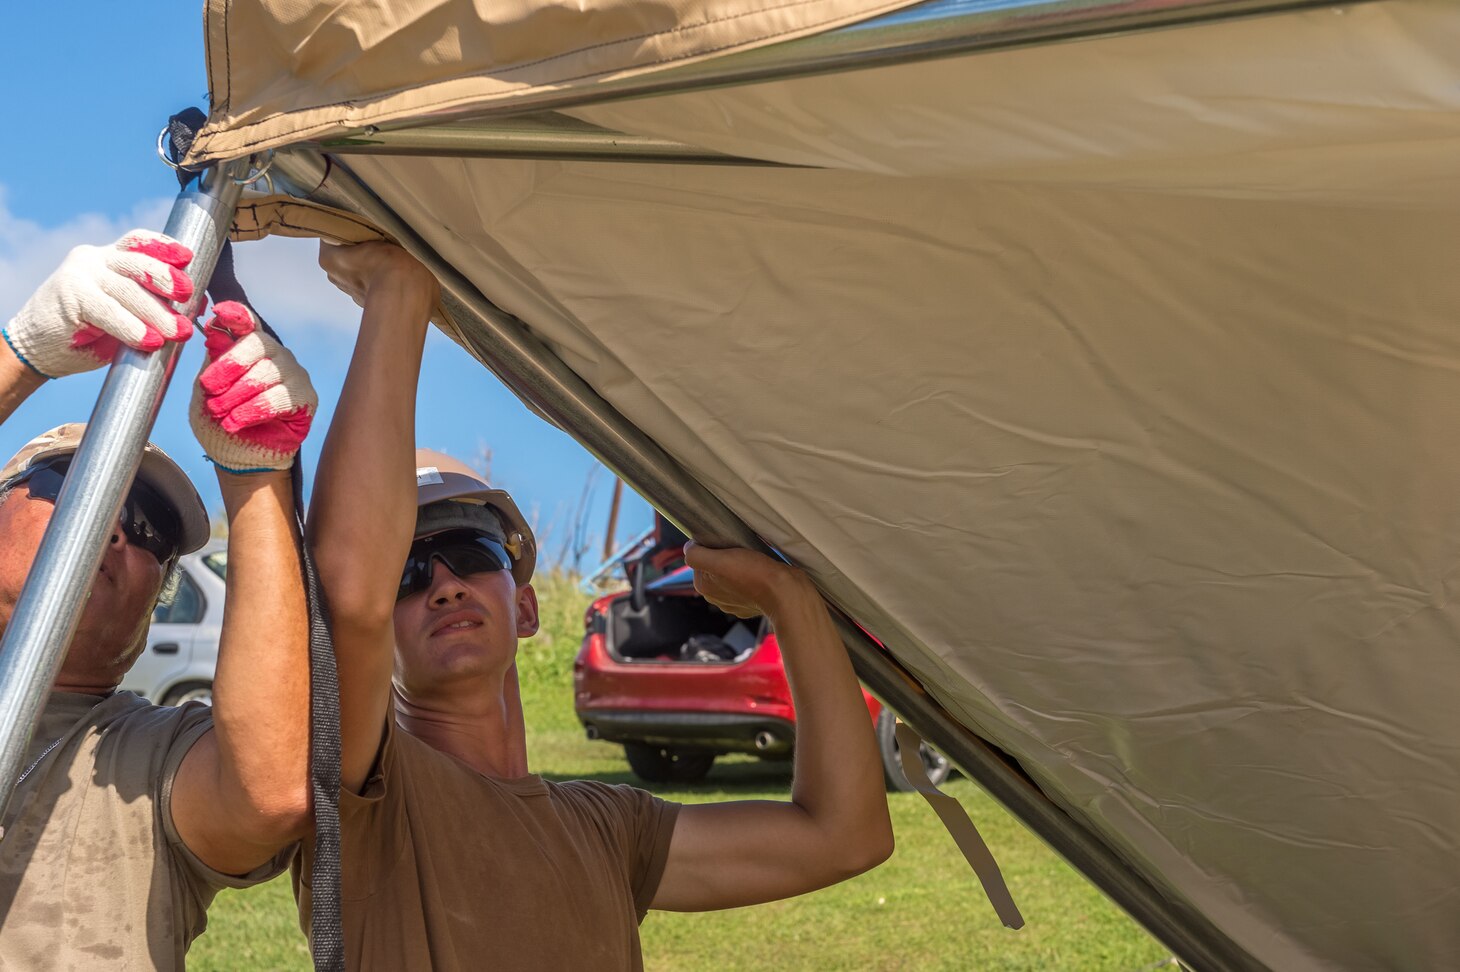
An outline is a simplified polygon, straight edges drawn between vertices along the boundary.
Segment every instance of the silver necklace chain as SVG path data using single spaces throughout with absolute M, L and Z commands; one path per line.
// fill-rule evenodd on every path
M 44 758 L 58 746 L 62 742 L 65 737 L 63 736 L 51 742 L 16 780 L 15 787 L 19 787 L 30 774 L 34 771 Z
M 65 738 L 64 735 L 51 742 L 19 776 L 15 782 L 14 788 L 18 789 L 27 777 L 37 768 L 47 755 L 57 748 Z M 4 827 L 0 825 L 0 841 L 4 838 L 6 832 Z

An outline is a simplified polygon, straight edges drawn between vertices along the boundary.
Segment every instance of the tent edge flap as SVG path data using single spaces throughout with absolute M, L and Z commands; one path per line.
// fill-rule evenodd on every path
M 635 0 L 596 0 L 595 6 L 559 23 L 570 42 L 558 51 L 544 52 L 532 35 L 544 26 L 525 0 L 506 5 L 502 23 L 483 23 L 467 0 L 411 0 L 409 12 L 381 14 L 362 4 L 341 4 L 313 20 L 286 18 L 275 0 L 256 3 L 264 15 L 250 22 L 230 0 L 208 0 L 203 16 L 211 115 L 193 144 L 185 164 L 201 165 L 363 128 L 428 117 L 437 119 L 489 108 L 504 109 L 534 93 L 589 88 L 605 82 L 644 75 L 812 35 L 898 10 L 917 0 L 734 0 L 693 4 L 672 23 L 650 23 L 662 19 L 664 7 Z M 313 58 L 299 46 L 316 35 L 334 36 L 327 57 Z M 419 51 L 415 63 L 387 70 L 382 63 L 402 49 Z M 442 36 L 460 35 L 474 26 L 476 36 L 447 44 Z M 362 39 L 343 44 L 337 37 L 348 34 Z M 233 49 L 248 50 L 248 58 L 233 58 Z M 602 21 L 618 30 L 594 32 Z M 360 80 L 385 78 L 379 87 Z

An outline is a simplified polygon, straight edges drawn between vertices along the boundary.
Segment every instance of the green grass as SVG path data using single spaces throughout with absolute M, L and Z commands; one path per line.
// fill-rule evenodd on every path
M 929 807 L 915 793 L 889 795 L 898 848 L 887 864 L 842 885 L 788 901 L 718 913 L 687 915 L 652 912 L 641 929 L 647 968 L 653 972 L 695 972 L 726 969 L 829 970 L 1065 970 L 1127 972 L 1155 967 L 1170 955 L 971 783 L 959 777 L 944 788 L 963 803 L 999 861 L 1027 925 L 1017 933 L 1001 927 L 976 880 Z M 534 770 L 552 778 L 588 778 L 633 783 L 618 747 L 584 740 L 572 711 L 571 672 L 587 600 L 562 578 L 548 578 L 539 591 L 544 610 L 542 634 L 520 647 L 519 672 L 529 724 L 530 760 Z M 193 970 L 306 970 L 309 964 L 286 877 L 249 891 L 221 893 L 210 913 L 209 928 L 188 955 Z M 786 797 L 790 781 L 790 766 L 737 757 L 719 761 L 705 784 L 694 787 L 652 787 L 661 796 L 684 803 Z

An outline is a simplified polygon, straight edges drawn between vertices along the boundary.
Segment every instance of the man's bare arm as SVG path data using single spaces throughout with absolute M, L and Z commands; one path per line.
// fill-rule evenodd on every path
M 262 865 L 309 830 L 309 797 L 307 768 L 309 695 L 308 618 L 299 564 L 292 489 L 287 471 L 236 475 L 219 470 L 218 479 L 230 525 L 227 598 L 214 684 L 213 729 L 193 746 L 177 772 L 171 802 L 173 822 L 184 843 L 207 865 L 226 874 L 244 874 Z
M 188 751 L 173 783 L 171 817 L 185 844 L 208 865 L 224 873 L 247 874 L 307 831 L 310 805 L 307 774 L 309 697 L 308 624 L 290 467 L 312 423 L 317 400 L 307 375 L 291 353 L 263 331 L 254 313 L 242 303 L 219 302 L 206 332 L 207 361 L 196 382 L 190 414 L 191 427 L 216 469 L 229 523 L 229 574 L 214 686 L 213 729 Z
M 822 600 L 810 581 L 798 570 L 746 549 L 715 550 L 691 545 L 686 559 L 696 571 L 696 586 L 710 600 L 736 616 L 767 615 L 777 632 L 796 709 L 797 733 L 791 802 L 745 801 L 683 807 L 678 816 L 666 867 L 651 907 L 662 910 L 695 911 L 737 907 L 801 894 L 847 879 L 884 861 L 892 853 L 893 841 L 882 772 L 873 729 L 855 674 Z
M 424 267 L 396 246 L 370 242 L 354 247 L 321 247 L 321 263 L 333 281 L 365 307 L 349 372 L 326 440 L 312 496 L 308 537 L 331 608 L 340 687 L 343 787 L 356 792 L 363 786 L 376 756 L 388 711 L 393 657 L 393 610 L 401 574 L 414 531 L 416 496 L 414 456 L 416 390 L 427 327 L 438 296 L 436 281 Z
M 0 423 L 6 421 L 27 398 L 44 383 L 45 379 L 18 359 L 7 342 L 0 341 Z

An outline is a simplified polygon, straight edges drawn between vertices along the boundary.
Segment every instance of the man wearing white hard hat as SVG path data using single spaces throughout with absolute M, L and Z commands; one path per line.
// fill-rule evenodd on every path
M 857 680 L 820 596 L 799 570 L 748 550 L 687 549 L 699 591 L 730 614 L 770 617 L 778 632 L 798 715 L 795 781 L 790 801 L 746 801 L 680 807 L 637 788 L 587 781 L 551 782 L 529 772 L 515 661 L 518 640 L 536 633 L 539 607 L 531 584 L 536 554 L 532 531 L 509 496 L 454 459 L 414 449 L 416 388 L 427 325 L 437 301 L 437 285 L 426 269 L 395 246 L 375 243 L 321 250 L 329 277 L 365 307 L 359 339 L 316 477 L 308 536 L 330 598 L 341 693 L 342 769 L 342 899 L 347 961 L 353 969 L 562 969 L 627 972 L 643 968 L 637 926 L 649 909 L 696 911 L 736 907 L 805 893 L 863 872 L 891 854 L 892 837 L 878 752 Z M 309 848 L 303 850 L 297 875 L 302 910 L 308 911 Z
M 230 526 L 228 592 L 214 688 L 215 706 L 161 707 L 116 688 L 146 643 L 149 622 L 181 555 L 203 546 L 210 534 L 207 511 L 188 477 L 161 449 L 147 445 L 32 741 L 0 828 L 0 969 L 183 968 L 186 949 L 205 926 L 205 910 L 220 887 L 244 887 L 279 874 L 308 825 L 308 622 L 299 566 L 289 470 L 316 405 L 307 376 L 287 352 L 261 332 L 247 307 L 224 302 L 208 325 L 207 358 L 194 389 L 191 425 L 216 471 Z M 107 365 L 122 343 L 148 352 L 192 335 L 193 325 L 163 302 L 189 298 L 188 249 L 164 236 L 137 230 L 110 246 L 77 248 L 0 333 L 0 423 L 45 381 Z M 85 427 L 69 423 L 36 437 L 0 468 L 0 633 L 8 625 Z

